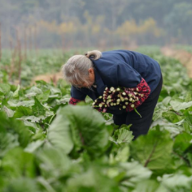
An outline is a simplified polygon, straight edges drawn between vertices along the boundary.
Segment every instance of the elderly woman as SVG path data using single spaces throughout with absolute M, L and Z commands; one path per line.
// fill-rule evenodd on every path
M 146 55 L 136 52 L 125 50 L 117 50 L 102 52 L 95 50 L 86 53 L 85 55 L 75 55 L 71 57 L 63 67 L 64 78 L 70 83 L 72 84 L 71 93 L 71 98 L 69 103 L 75 105 L 77 102 L 84 101 L 87 95 L 94 100 L 103 95 L 105 88 L 116 87 L 135 88 L 137 87 L 144 90 L 144 97 L 140 98 L 136 106 L 137 111 L 141 114 L 142 118 L 133 110 L 120 112 L 117 107 L 117 109 L 110 109 L 107 111 L 113 114 L 114 123 L 118 125 L 127 124 L 127 125 L 132 124 L 130 129 L 133 133 L 135 139 L 140 135 L 147 134 L 152 121 L 152 117 L 155 109 L 162 86 L 162 79 L 161 70 L 158 62 Z

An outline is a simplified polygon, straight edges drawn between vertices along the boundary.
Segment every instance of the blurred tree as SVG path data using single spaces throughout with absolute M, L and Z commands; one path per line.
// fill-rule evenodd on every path
M 170 42 L 171 37 L 179 43 L 185 42 L 190 43 L 191 41 L 192 22 L 191 18 L 192 2 L 191 0 L 164 0 L 159 1 L 147 0 L 96 0 L 98 1 L 90 0 L 43 0 L 0 0 L 0 21 L 2 24 L 2 42 L 4 46 L 9 44 L 9 39 L 16 39 L 16 28 L 24 29 L 25 28 L 32 28 L 37 25 L 38 37 L 41 46 L 44 45 L 48 46 L 48 42 L 43 35 L 43 29 L 50 28 L 46 32 L 49 39 L 50 46 L 56 42 L 57 45 L 61 38 L 67 41 L 72 40 L 80 45 L 85 43 L 88 46 L 95 44 L 107 44 L 110 46 L 118 45 L 119 39 L 129 39 L 125 34 L 129 34 L 129 32 L 134 31 L 134 25 L 137 26 L 140 31 L 136 36 L 138 42 L 149 43 L 163 43 Z M 76 28 L 75 32 L 70 34 L 72 24 Z M 40 21 L 46 22 L 41 26 L 36 24 Z M 116 33 L 121 29 L 126 28 L 126 31 Z M 133 29 L 128 28 L 131 22 Z M 123 38 L 119 36 L 123 34 Z M 153 18 L 150 21 L 149 18 Z
M 165 24 L 168 34 L 169 38 L 174 37 L 178 39 L 176 40 L 181 40 L 184 36 L 185 38 L 185 43 L 189 42 L 192 43 L 191 30 L 192 32 L 192 4 L 190 3 L 178 3 L 180 4 L 175 4 L 172 11 L 168 14 L 165 17 Z

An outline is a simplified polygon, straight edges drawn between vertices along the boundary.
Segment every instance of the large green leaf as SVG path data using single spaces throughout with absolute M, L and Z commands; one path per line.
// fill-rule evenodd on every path
M 107 130 L 107 126 L 105 125 L 105 121 L 102 115 L 97 111 L 93 109 L 89 106 L 66 106 L 60 110 L 60 114 L 64 117 L 68 118 L 70 122 L 70 125 L 71 135 L 77 149 L 79 149 L 83 148 L 93 155 L 99 154 L 104 150 L 107 145 L 109 141 L 108 142 L 109 135 Z
M 129 187 L 134 187 L 136 184 L 141 182 L 142 181 L 149 179 L 152 173 L 152 171 L 151 171 L 147 168 L 135 161 L 133 162 L 120 163 L 119 170 L 120 172 L 124 172 L 124 175 L 120 182 L 121 182 L 122 185 Z
M 14 91 L 13 96 L 15 98 L 19 97 L 19 95 L 20 85 L 18 85 L 17 89 Z
M 0 83 L 0 94 L 6 95 L 10 90 L 10 88 L 11 88 L 9 84 L 4 83 Z
M 14 111 L 10 109 L 5 106 L 3 106 L 3 110 L 7 115 L 9 117 L 13 117 L 14 113 Z
M 173 123 L 175 123 L 181 121 L 183 119 L 183 115 L 182 117 L 181 115 L 176 113 L 172 111 L 166 111 L 168 112 L 163 112 L 162 117 L 163 117 L 169 121 Z
M 118 162 L 126 162 L 129 157 L 130 153 L 130 150 L 128 145 L 127 144 L 123 144 L 125 145 L 121 145 L 120 147 L 114 147 L 114 148 L 110 153 L 109 160 L 110 164 L 116 164 Z
M 77 192 L 75 191 L 82 192 L 96 192 L 100 191 L 105 192 L 123 192 L 114 180 L 110 178 L 105 176 L 103 173 L 103 167 L 97 166 L 90 166 L 87 171 L 80 174 L 76 174 L 67 181 L 67 185 L 66 192 Z
M 62 150 L 62 152 L 68 154 L 72 149 L 74 145 L 72 140 L 71 135 L 70 126 L 69 128 L 70 123 L 67 117 L 62 115 L 62 114 L 61 110 L 57 115 L 56 117 L 48 129 L 47 137 L 48 143 L 47 141 L 46 145 L 51 145 Z
M 4 132 L 7 131 L 7 132 L 12 134 L 17 135 L 18 140 L 20 144 L 20 146 L 25 147 L 30 141 L 32 134 L 30 130 L 27 126 L 25 126 L 23 122 L 15 120 L 14 118 L 7 118 L 4 113 L 0 112 L 0 130 L 4 130 Z
M 19 146 L 18 137 L 19 136 L 8 133 L 4 132 L 0 132 L 0 158 L 2 158 L 6 153 L 7 152 L 11 149 L 17 147 L 15 146 Z
M 50 90 L 47 90 L 42 93 L 38 95 L 37 94 L 37 99 L 42 102 L 46 102 L 49 98 L 50 92 Z
M 24 177 L 21 177 L 17 179 L 10 180 L 8 184 L 4 187 L 3 192 L 40 192 L 40 190 L 38 186 L 36 181 L 33 179 L 28 178 Z
M 192 106 L 192 101 L 188 102 L 184 102 L 174 101 L 172 100 L 170 103 L 171 107 L 176 111 L 178 111 L 186 109 Z
M 134 192 L 156 192 L 157 188 L 158 190 L 159 184 L 157 181 L 153 180 L 145 180 L 143 181 L 142 181 L 138 183 L 133 191 Z
M 43 140 L 39 140 L 32 142 L 28 144 L 28 146 L 23 150 L 26 152 L 32 153 L 42 146 L 45 141 Z
M 28 153 L 23 151 L 23 149 L 19 148 L 15 148 L 10 150 L 9 150 L 4 157 L 2 161 L 2 168 L 4 172 L 5 175 L 10 178 L 15 178 L 23 176 L 30 177 L 35 177 L 35 169 L 34 158 L 33 154 Z
M 33 107 L 32 105 L 32 108 L 34 115 L 38 117 L 38 116 L 43 115 L 46 113 L 46 109 L 39 101 L 36 97 L 34 97 L 35 103 Z
M 148 134 L 149 135 L 141 136 L 131 143 L 131 154 L 135 160 L 139 161 L 142 164 L 146 167 L 147 167 L 153 170 L 166 169 L 170 164 L 172 148 L 173 144 L 173 140 L 170 138 L 170 134 L 169 133 L 165 131 L 161 131 L 158 129 L 154 130 L 150 130 Z
M 29 107 L 23 106 L 18 106 L 15 111 L 14 117 L 17 118 L 19 118 L 25 116 L 29 116 L 33 114 L 32 111 L 33 110 Z
M 129 127 L 125 127 L 115 130 L 114 134 L 111 138 L 110 136 L 110 140 L 116 144 L 120 145 L 118 144 L 130 143 L 132 141 L 133 137 L 132 132 L 127 129 L 131 126 L 127 126 Z
M 173 149 L 175 152 L 176 153 L 179 155 L 183 155 L 188 148 L 192 145 L 191 143 L 192 139 L 192 135 L 191 135 L 187 133 L 182 133 L 178 135 L 175 139 L 174 146 L 173 144 Z
M 57 181 L 57 179 L 68 174 L 68 170 L 70 170 L 71 162 L 67 156 L 61 151 L 63 150 L 53 148 L 51 147 L 47 147 L 38 151 L 37 156 L 37 158 L 41 173 L 41 175 L 45 178 Z
M 191 191 L 192 187 L 192 177 L 188 177 L 184 175 L 180 174 L 176 174 L 174 175 L 165 175 L 162 177 L 161 184 L 162 185 L 166 188 L 167 188 L 169 192 L 184 192 Z

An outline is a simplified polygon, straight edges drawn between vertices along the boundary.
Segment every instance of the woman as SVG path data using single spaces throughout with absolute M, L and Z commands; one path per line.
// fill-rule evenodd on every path
M 152 117 L 155 109 L 162 86 L 162 79 L 161 70 L 158 62 L 147 56 L 140 53 L 126 50 L 117 50 L 102 52 L 96 50 L 85 53 L 85 55 L 76 55 L 70 58 L 67 62 L 63 67 L 64 78 L 72 84 L 71 93 L 71 98 L 69 103 L 74 105 L 80 101 L 84 101 L 87 95 L 94 100 L 103 94 L 106 87 L 119 87 L 134 88 L 138 87 L 144 90 L 144 96 L 140 98 L 136 105 L 137 111 L 141 114 L 142 118 L 133 110 L 128 112 L 126 111 L 122 112 L 117 109 L 111 109 L 107 111 L 113 114 L 114 123 L 118 125 L 127 124 L 127 125 L 132 124 L 130 129 L 133 133 L 135 139 L 140 135 L 147 134 L 152 121 Z

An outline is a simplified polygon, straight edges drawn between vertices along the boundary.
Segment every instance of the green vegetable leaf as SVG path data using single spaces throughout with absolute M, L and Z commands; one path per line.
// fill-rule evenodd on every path
M 177 136 L 175 139 L 175 141 L 173 147 L 173 148 L 176 153 L 180 155 L 184 154 L 187 149 L 192 145 L 191 143 L 192 141 L 192 135 L 187 133 L 182 133 L 178 135 Z
M 156 192 L 159 187 L 159 183 L 157 181 L 153 180 L 146 180 L 142 181 L 138 183 L 133 191 L 134 192 Z
M 68 118 L 67 118 L 61 114 L 63 113 L 61 112 L 62 111 L 58 112 L 56 117 L 48 129 L 47 138 L 47 140 L 50 142 L 45 144 L 48 145 L 53 145 L 53 146 L 62 150 L 62 152 L 68 154 L 72 149 L 74 145 L 71 136 L 70 129 L 69 125 L 70 125 Z
M 0 94 L 7 95 L 5 94 L 9 93 L 10 89 L 11 88 L 9 84 L 5 83 L 0 83 Z
M 142 166 L 142 165 L 135 161 L 136 162 L 132 162 L 122 163 L 120 165 L 120 170 L 125 173 L 124 176 L 124 177 L 121 182 L 122 185 L 129 187 L 134 187 L 136 183 L 138 183 L 144 180 L 145 180 L 149 179 L 152 173 L 149 169 Z
M 9 183 L 4 188 L 3 192 L 40 192 L 39 186 L 38 186 L 36 181 L 33 179 L 28 178 L 24 177 L 19 177 L 21 178 L 14 179 L 9 181 Z
M 171 101 L 170 104 L 172 108 L 176 111 L 178 111 L 186 109 L 192 106 L 192 101 L 188 102 L 183 102 L 175 101 Z
M 115 130 L 114 135 L 111 137 L 110 138 L 111 141 L 117 144 L 130 143 L 132 141 L 133 137 L 132 132 L 127 129 L 130 127 L 126 128 L 128 127 L 125 127 Z
M 39 101 L 36 97 L 34 97 L 35 103 L 33 107 L 32 108 L 34 115 L 38 117 L 38 116 L 43 115 L 46 113 L 46 109 Z
M 169 133 L 164 131 L 161 131 L 158 129 L 154 130 L 150 130 L 148 134 L 144 136 L 141 136 L 131 143 L 131 154 L 135 160 L 139 161 L 142 164 L 146 167 L 147 167 L 153 170 L 164 169 L 168 166 L 170 166 L 169 164 L 171 159 L 171 155 L 173 143 Z
M 66 106 L 60 110 L 60 114 L 64 117 L 68 118 L 70 122 L 71 137 L 72 137 L 74 143 L 78 150 L 82 148 L 86 149 L 92 156 L 94 156 L 103 152 L 108 143 L 109 134 L 108 133 L 107 128 L 105 124 L 105 120 L 99 112 L 93 109 L 89 106 Z
M 63 150 L 53 148 L 51 147 L 46 147 L 38 151 L 37 156 L 38 163 L 43 177 L 49 179 L 57 181 L 57 179 L 68 174 L 68 170 L 69 170 L 71 165 L 71 161 L 69 159 L 62 151 Z
M 178 174 L 174 174 L 176 175 L 164 175 L 161 180 L 161 185 L 162 185 L 166 188 L 171 192 L 180 191 L 190 191 L 192 187 L 192 177 L 188 177 L 184 175 Z
M 5 174 L 10 178 L 15 178 L 23 176 L 29 177 L 33 178 L 35 175 L 35 169 L 34 158 L 33 154 L 28 153 L 23 151 L 23 149 L 19 148 L 15 148 L 10 150 L 7 152 L 2 161 L 2 168 Z
M 6 153 L 7 152 L 11 149 L 17 147 L 15 146 L 19 146 L 18 138 L 17 135 L 15 135 L 8 133 L 4 132 L 0 132 L 0 157 L 3 157 Z

